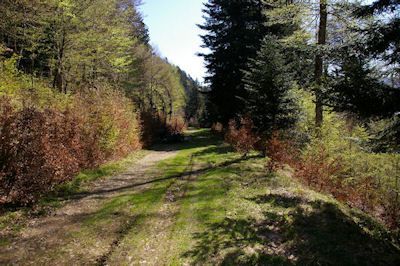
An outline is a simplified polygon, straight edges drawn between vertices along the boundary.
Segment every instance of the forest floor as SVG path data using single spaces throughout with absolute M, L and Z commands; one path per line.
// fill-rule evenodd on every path
M 400 249 L 389 233 L 375 221 L 361 212 L 340 204 L 331 197 L 317 193 L 304 187 L 290 177 L 290 170 L 267 174 L 265 168 L 266 159 L 254 154 L 243 157 L 206 130 L 188 131 L 186 141 L 180 144 L 158 146 L 146 152 L 122 173 L 89 182 L 84 189 L 71 194 L 68 199 L 64 200 L 49 213 L 38 215 L 19 225 L 15 214 L 5 213 L 0 219 L 0 265 L 400 265 Z

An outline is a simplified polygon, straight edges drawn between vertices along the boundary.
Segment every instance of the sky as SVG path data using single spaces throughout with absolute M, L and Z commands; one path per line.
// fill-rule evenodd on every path
M 203 24 L 202 11 L 204 0 L 143 0 L 143 4 L 140 9 L 144 16 L 145 23 L 149 29 L 150 37 L 152 46 L 158 50 L 162 56 L 167 58 L 173 64 L 178 66 L 189 74 L 194 78 L 203 81 L 205 70 L 203 59 L 195 54 L 202 51 L 201 47 L 202 42 L 200 37 L 201 31 L 195 24 Z

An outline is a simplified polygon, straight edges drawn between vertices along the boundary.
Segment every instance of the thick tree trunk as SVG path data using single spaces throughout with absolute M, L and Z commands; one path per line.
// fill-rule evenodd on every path
M 322 81 L 324 65 L 323 55 L 321 51 L 318 51 L 315 60 L 315 80 L 316 84 L 315 95 L 316 99 L 315 116 L 315 123 L 317 128 L 320 128 L 323 122 L 323 98 L 321 86 L 322 86 Z M 327 0 L 320 0 L 319 19 L 318 35 L 317 40 L 317 44 L 319 47 L 326 44 L 327 26 Z

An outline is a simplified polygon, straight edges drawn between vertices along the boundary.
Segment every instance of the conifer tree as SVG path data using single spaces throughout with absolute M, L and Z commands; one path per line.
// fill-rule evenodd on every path
M 291 95 L 290 91 L 292 78 L 289 73 L 280 45 L 274 37 L 267 36 L 264 41 L 261 49 L 258 53 L 256 59 L 251 60 L 250 69 L 247 73 L 245 78 L 246 86 L 249 96 L 246 101 L 247 109 L 251 117 L 258 132 L 263 135 L 268 136 L 276 130 L 288 129 L 293 125 L 296 120 L 297 114 L 297 107 L 295 101 Z
M 367 51 L 376 57 L 380 57 L 382 59 L 387 60 L 389 64 L 400 64 L 400 0 L 375 0 L 373 3 L 359 7 L 357 9 L 355 13 L 360 17 L 375 17 L 374 22 L 364 29 L 363 32 L 366 36 Z
M 399 27 L 394 26 L 399 19 L 398 15 L 394 14 L 399 7 L 399 1 L 385 1 L 379 0 L 369 5 L 363 6 L 358 5 L 354 6 L 350 6 L 350 10 L 356 13 L 356 17 L 350 15 L 350 19 L 356 22 L 347 32 L 348 37 L 342 34 L 338 45 L 335 45 L 330 54 L 330 61 L 333 71 L 329 72 L 330 80 L 330 87 L 327 94 L 328 104 L 338 111 L 343 111 L 352 112 L 362 118 L 390 117 L 399 110 L 398 104 L 400 101 L 400 92 L 396 85 L 388 79 L 388 73 L 392 72 L 396 72 L 396 61 L 398 58 Z M 383 14 L 389 15 L 386 19 L 381 20 Z M 344 25 L 339 25 L 343 32 Z
M 246 70 L 249 59 L 254 58 L 260 47 L 261 42 L 266 32 L 265 21 L 262 11 L 265 6 L 261 0 L 210 0 L 205 6 L 204 12 L 206 13 L 204 25 L 199 28 L 208 32 L 202 38 L 204 44 L 211 52 L 208 54 L 201 54 L 205 60 L 208 73 L 205 81 L 210 84 L 209 100 L 212 106 L 209 106 L 209 110 L 212 111 L 211 119 L 225 123 L 231 118 L 244 112 L 244 103 L 242 99 L 247 98 L 247 93 L 244 88 L 243 75 L 243 70 Z
M 400 101 L 400 91 L 391 87 L 380 80 L 380 76 L 378 72 L 369 66 L 367 58 L 361 54 L 357 54 L 354 52 L 348 52 L 342 51 L 340 55 L 340 62 L 335 71 L 330 74 L 330 88 L 327 94 L 328 103 L 335 111 L 344 112 L 350 112 L 357 115 L 360 118 L 366 119 L 371 118 L 386 118 L 391 117 L 398 109 L 398 104 Z

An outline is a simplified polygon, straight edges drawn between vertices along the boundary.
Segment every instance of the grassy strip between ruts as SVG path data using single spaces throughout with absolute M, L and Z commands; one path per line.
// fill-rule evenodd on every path
M 68 227 L 66 232 L 59 236 L 63 239 L 56 244 L 49 247 L 44 251 L 37 250 L 30 259 L 36 263 L 43 263 L 47 264 L 52 263 L 67 264 L 72 261 L 75 264 L 102 264 L 118 251 L 121 242 L 126 239 L 128 233 L 136 232 L 145 234 L 148 223 L 156 216 L 159 210 L 163 205 L 163 200 L 169 188 L 177 181 L 179 176 L 187 171 L 187 167 L 186 158 L 190 157 L 190 147 L 193 143 L 184 143 L 175 148 L 182 150 L 176 158 L 160 162 L 154 174 L 149 171 L 149 184 L 130 190 L 122 191 L 103 201 L 100 201 L 101 205 L 96 210 L 80 214 L 76 221 Z M 161 148 L 163 150 L 167 147 L 154 147 L 156 149 Z

